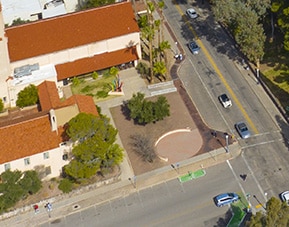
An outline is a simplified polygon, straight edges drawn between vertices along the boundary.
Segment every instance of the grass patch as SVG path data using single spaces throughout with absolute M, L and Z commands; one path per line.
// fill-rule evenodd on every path
M 108 96 L 108 92 L 112 90 L 113 84 L 114 79 L 115 81 L 115 76 L 111 75 L 104 75 L 104 76 L 93 79 L 89 78 L 84 80 L 80 80 L 80 83 L 76 85 L 72 85 L 71 88 L 73 94 L 77 94 L 88 95 L 93 97 L 95 102 L 97 102 L 109 99 L 115 97 L 113 96 Z
M 242 194 L 244 193 L 238 193 L 240 199 L 239 200 L 239 201 L 232 204 L 231 205 L 232 210 L 233 212 L 233 216 L 227 226 L 230 227 L 236 227 L 240 226 L 241 223 L 243 219 L 246 215 L 246 211 L 249 206 L 248 202 L 245 195 Z
M 246 214 L 239 206 L 232 205 L 231 207 L 233 211 L 234 214 L 227 226 L 230 227 L 239 227 L 242 221 Z

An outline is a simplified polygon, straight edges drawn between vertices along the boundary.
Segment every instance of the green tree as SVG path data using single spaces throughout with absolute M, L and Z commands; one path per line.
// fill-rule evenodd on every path
M 82 3 L 81 9 L 83 10 L 87 9 L 94 8 L 106 5 L 113 4 L 115 3 L 115 0 L 87 0 L 83 5 Z
M 283 226 L 288 226 L 289 224 L 289 208 L 287 204 L 285 202 L 283 203 L 278 199 L 274 197 L 272 197 L 266 204 L 266 211 L 265 213 L 261 212 L 258 212 L 250 218 L 250 219 L 246 224 L 247 227 L 264 227 Z
M 154 116 L 156 121 L 163 120 L 165 117 L 170 116 L 170 105 L 168 103 L 167 99 L 163 96 L 159 96 L 154 106 Z
M 167 41 L 162 41 L 159 46 L 159 51 L 161 56 L 164 56 L 165 62 L 167 62 L 166 56 L 164 52 L 164 51 L 168 49 L 171 49 L 171 46 L 169 42 Z
M 117 76 L 119 72 L 118 68 L 114 67 L 111 67 L 109 71 L 110 75 Z
M 28 20 L 23 20 L 20 18 L 16 18 L 18 19 L 14 19 L 11 25 L 11 26 L 15 26 L 25 24 L 31 22 Z
M 241 7 L 242 13 L 242 17 L 239 17 L 236 21 L 237 25 L 237 29 L 235 29 L 235 37 L 236 41 L 240 46 L 241 51 L 248 57 L 248 59 L 256 64 L 257 68 L 259 68 L 259 64 L 260 60 L 262 60 L 264 53 L 264 45 L 266 37 L 265 36 L 262 24 L 258 24 L 258 17 L 253 11 L 249 10 L 245 7 Z
M 23 89 L 23 90 L 18 93 L 18 97 L 16 103 L 17 106 L 22 108 L 26 106 L 28 106 L 35 105 L 38 101 L 38 91 L 36 86 L 32 84 Z
M 280 0 L 278 1 L 274 1 L 271 8 L 272 12 L 274 12 L 277 17 L 277 23 L 280 29 L 284 36 L 283 41 L 283 46 L 286 51 L 289 51 L 289 2 L 284 0 Z
M 76 180 L 80 179 L 89 178 L 97 173 L 96 172 L 104 168 L 109 168 L 119 164 L 123 159 L 123 153 L 118 144 L 115 144 L 117 132 L 117 130 L 112 127 L 108 118 L 102 115 L 100 117 L 90 114 L 81 113 L 71 119 L 68 123 L 67 135 L 76 143 L 72 151 L 74 158 L 69 164 L 64 167 L 65 173 Z
M 65 178 L 66 179 L 62 179 L 59 184 L 58 187 L 62 192 L 67 193 L 71 192 L 73 188 L 73 181 L 72 183 L 69 179 Z
M 232 30 L 236 41 L 239 45 L 241 50 L 248 58 L 248 59 L 256 64 L 257 68 L 259 68 L 259 63 L 262 58 L 264 54 L 264 50 L 265 36 L 262 24 L 259 23 L 261 16 L 265 13 L 267 8 L 269 7 L 268 0 L 239 1 L 229 0 L 213 0 L 213 11 L 216 19 L 225 24 Z
M 19 182 L 19 184 L 22 188 L 26 194 L 34 194 L 40 190 L 42 186 L 41 180 L 39 178 L 36 171 L 28 170 L 30 171 L 26 171 L 23 173 L 23 177 Z
M 158 121 L 164 119 L 165 117 L 170 115 L 169 109 L 169 105 L 167 102 L 166 98 L 162 96 L 160 96 L 156 102 L 154 102 L 148 101 L 144 99 L 144 94 L 139 92 L 137 94 L 133 94 L 133 97 L 128 101 L 127 106 L 130 112 L 130 118 L 134 119 L 137 123 L 141 124 L 145 124 Z
M 0 213 L 5 212 L 8 208 L 12 207 L 20 200 L 30 194 L 36 193 L 41 187 L 41 182 L 37 175 L 38 174 L 34 171 L 27 171 L 23 173 L 22 172 L 18 170 L 14 171 L 7 170 L 1 174 L 0 193 Z
M 1 113 L 4 109 L 4 104 L 2 99 L 0 99 L 0 111 Z
M 129 100 L 127 106 L 130 112 L 130 118 L 134 119 L 138 119 L 137 118 L 142 115 L 141 114 L 143 108 L 144 96 L 146 96 L 142 93 L 138 92 L 137 94 L 133 94 L 132 98 Z
M 146 63 L 142 62 L 139 62 L 136 68 L 137 69 L 139 74 L 141 74 L 141 78 L 142 76 L 143 78 L 148 75 L 149 71 L 149 68 Z

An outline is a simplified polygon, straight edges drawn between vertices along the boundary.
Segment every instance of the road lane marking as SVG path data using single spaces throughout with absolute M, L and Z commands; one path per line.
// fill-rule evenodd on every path
M 253 123 L 251 119 L 237 98 L 235 94 L 222 74 L 206 48 L 205 47 L 201 40 L 199 38 L 197 34 L 193 28 L 191 24 L 187 24 L 189 29 L 192 33 L 195 38 L 197 43 L 201 48 L 202 52 L 203 52 L 215 71 L 221 80 L 227 90 L 228 90 L 229 94 L 241 111 L 245 119 L 255 134 L 257 134 L 259 133 L 256 127 Z M 179 13 L 182 17 L 183 18 L 185 18 L 186 22 L 190 21 L 184 16 L 186 16 L 181 9 L 179 5 L 175 5 L 176 8 Z
M 245 163 L 247 167 L 248 168 L 251 175 L 256 184 L 264 199 L 266 202 L 266 197 L 264 191 L 256 178 L 253 171 L 249 165 L 245 157 L 244 158 L 244 154 L 242 151 L 241 156 Z

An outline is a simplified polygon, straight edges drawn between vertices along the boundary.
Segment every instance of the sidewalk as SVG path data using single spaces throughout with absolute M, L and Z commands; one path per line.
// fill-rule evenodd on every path
M 230 145 L 230 153 L 226 153 L 223 148 L 180 162 L 178 172 L 169 165 L 168 166 L 137 176 L 136 181 L 134 186 L 127 178 L 116 183 L 97 188 L 84 193 L 80 193 L 72 197 L 67 197 L 61 200 L 53 202 L 53 205 L 51 213 L 51 218 L 49 218 L 47 213 L 44 208 L 40 206 L 40 212 L 36 215 L 32 208 L 31 211 L 12 217 L 12 218 L 1 221 L 1 226 L 26 227 L 37 226 L 50 220 L 51 222 L 71 213 L 77 212 L 82 209 L 86 209 L 91 206 L 100 204 L 116 198 L 126 196 L 133 192 L 147 188 L 160 183 L 174 179 L 178 180 L 178 177 L 191 171 L 193 172 L 201 169 L 205 169 L 210 166 L 216 165 L 230 159 L 234 158 L 240 154 L 240 148 L 238 144 Z

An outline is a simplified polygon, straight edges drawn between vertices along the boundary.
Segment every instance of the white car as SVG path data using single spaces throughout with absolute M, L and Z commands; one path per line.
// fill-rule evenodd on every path
M 198 15 L 196 11 L 194 10 L 196 9 L 190 8 L 186 10 L 186 15 L 187 13 L 188 17 L 194 19 L 198 17 Z
M 287 203 L 289 206 L 289 191 L 285 191 L 281 193 L 280 196 L 280 197 L 282 201 Z
M 225 94 L 223 94 L 218 97 L 218 98 L 221 103 L 225 109 L 226 108 L 227 108 L 232 106 L 232 102 L 229 97 Z

